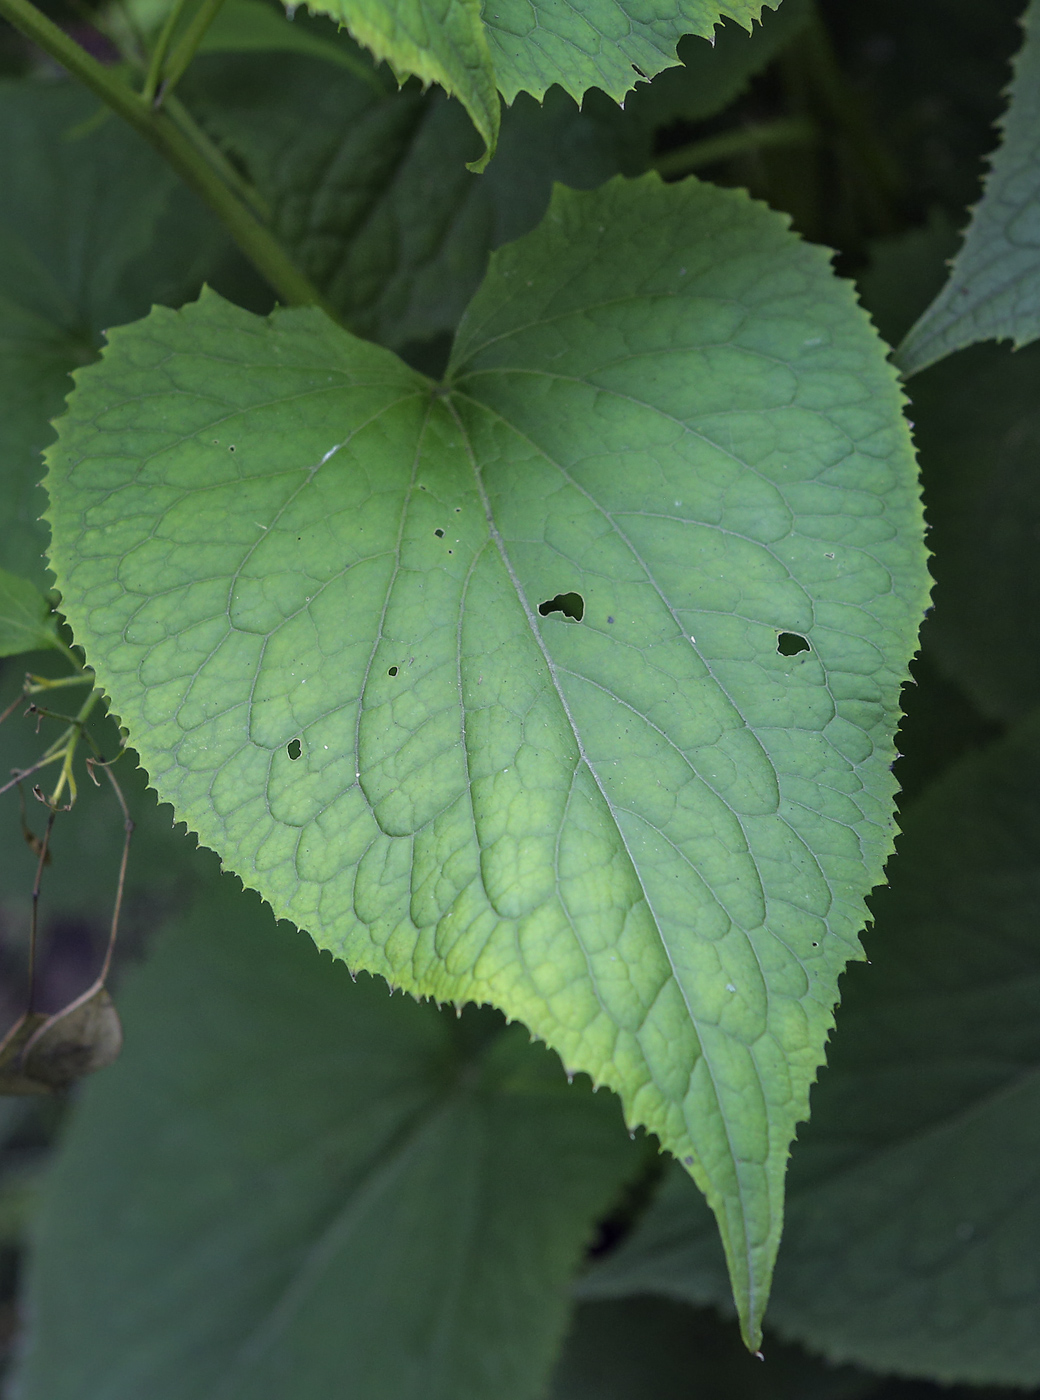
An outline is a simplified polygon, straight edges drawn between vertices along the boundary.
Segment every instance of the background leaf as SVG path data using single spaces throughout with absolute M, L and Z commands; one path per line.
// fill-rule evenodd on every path
M 1016 61 L 1008 110 L 1001 124 L 1003 141 L 993 157 L 982 200 L 975 210 L 945 286 L 899 346 L 896 361 L 908 377 L 955 350 L 986 339 L 1012 339 L 1017 349 L 1040 336 L 1040 148 L 1040 4 L 1033 2 L 1025 13 L 1025 43 Z
M 912 395 L 916 434 L 924 470 L 936 578 L 935 615 L 929 621 L 931 653 L 988 717 L 1005 722 L 1020 718 L 1040 702 L 1040 654 L 1035 643 L 1035 622 L 1040 604 L 1040 585 L 1036 565 L 1037 540 L 1040 535 L 1040 409 L 1036 398 L 1040 374 L 1040 349 L 1032 347 L 1014 354 L 1008 346 L 977 346 L 934 368 L 912 381 Z
M 310 7 L 348 28 L 353 37 L 371 51 L 377 62 L 387 61 L 401 80 L 412 74 L 425 86 L 434 82 L 462 102 L 486 147 L 484 158 L 474 162 L 478 171 L 493 153 L 499 136 L 500 106 L 494 69 L 478 0 L 321 0 Z
M 50 605 L 33 583 L 0 568 L 0 657 L 14 655 L 56 645 L 58 640 Z
M 825 255 L 790 238 L 779 220 L 735 193 L 647 180 L 580 197 L 561 190 L 542 229 L 499 254 L 462 330 L 446 396 L 380 349 L 356 341 L 313 312 L 279 313 L 266 325 L 212 298 L 115 333 L 101 370 L 84 376 L 52 458 L 54 558 L 71 619 L 164 799 L 283 914 L 347 959 L 423 995 L 494 1002 L 560 1050 L 566 1064 L 620 1090 L 628 1112 L 683 1158 L 717 1210 L 750 1334 L 757 1329 L 779 1233 L 785 1153 L 824 1047 L 839 969 L 855 950 L 866 895 L 890 846 L 894 704 L 926 589 L 915 472 L 891 372 L 849 288 L 831 278 Z M 583 598 L 583 623 L 552 615 L 551 599 L 570 590 Z M 797 630 L 800 656 L 781 650 Z
M 548 1400 L 689 1400 L 692 1393 L 704 1400 L 850 1400 L 874 1392 L 877 1379 L 849 1368 L 835 1368 L 770 1339 L 765 1366 L 743 1348 L 733 1321 L 721 1324 L 716 1316 L 659 1298 L 635 1298 L 624 1301 L 578 1306 Z
M 681 120 L 696 123 L 724 109 L 746 89 L 752 77 L 766 67 L 801 30 L 810 16 L 810 0 L 786 0 L 777 10 L 763 9 L 760 23 L 751 26 L 750 33 L 736 21 L 721 25 L 709 39 L 692 34 L 680 39 L 678 47 L 679 66 L 664 68 L 651 83 L 639 83 L 624 102 L 626 116 L 651 130 Z
M 466 168 L 480 152 L 480 140 L 461 106 L 435 90 L 422 94 L 416 84 L 381 96 L 368 84 L 314 60 L 254 57 L 199 61 L 181 92 L 195 115 L 233 160 L 244 166 L 272 210 L 272 222 L 279 237 L 355 332 L 397 349 L 453 331 L 485 271 L 490 250 L 531 230 L 547 208 L 553 181 L 589 188 L 620 172 L 642 171 L 649 161 L 649 132 L 635 126 L 602 94 L 591 94 L 582 111 L 557 88 L 548 94 L 543 106 L 524 96 L 504 113 L 498 153 L 481 177 Z
M 344 32 L 306 22 L 306 12 L 291 21 L 272 5 L 261 0 L 224 0 L 202 38 L 196 54 L 263 52 L 287 52 L 318 59 L 345 69 L 381 96 L 391 89 L 373 69 L 366 55 L 360 52 Z M 267 94 L 272 98 L 278 89 L 272 87 Z
M 223 881 L 161 945 L 120 998 L 128 1035 L 123 1059 L 87 1089 L 43 1198 L 30 1290 L 32 1326 L 19 1390 L 27 1397 L 183 1400 L 203 1394 L 321 1400 L 349 1392 L 353 1399 L 536 1400 L 567 1319 L 566 1282 L 593 1224 L 642 1157 L 625 1133 L 616 1101 L 567 1084 L 556 1058 L 485 1008 L 456 1016 L 387 995 L 383 984 L 350 976 Z
M 213 273 L 228 247 L 217 225 L 150 149 L 115 118 L 86 131 L 83 124 L 97 114 L 97 101 L 72 84 L 0 81 L 0 190 L 0 382 L 0 475 L 5 507 L 0 517 L 0 564 L 48 587 L 42 556 L 47 534 L 39 522 L 46 500 L 37 485 L 42 475 L 41 449 L 52 436 L 49 422 L 61 409 L 73 369 L 94 359 L 103 328 L 144 315 L 154 302 L 179 302 L 197 289 L 206 273 Z

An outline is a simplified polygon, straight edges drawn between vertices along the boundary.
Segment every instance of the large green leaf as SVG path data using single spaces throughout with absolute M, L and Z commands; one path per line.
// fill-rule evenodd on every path
M 1040 1032 L 1035 1009 L 1040 974 L 1040 879 L 1035 852 L 1040 823 L 1040 716 L 1033 715 L 1006 740 L 965 759 L 906 813 L 890 887 L 874 896 L 876 925 L 868 940 L 871 968 L 849 970 L 830 1061 L 813 1095 L 813 1120 L 801 1131 L 791 1164 L 787 1227 L 776 1274 L 770 1322 L 830 1358 L 948 1382 L 1034 1386 L 1040 1383 L 1040 1336 L 1036 1324 L 1040 1222 Z M 640 1232 L 581 1289 L 590 1298 L 656 1290 L 697 1301 L 725 1298 L 725 1273 L 703 1204 L 676 1174 Z
M 580 8 L 560 5 L 551 0 L 500 0 L 481 6 L 478 0 L 316 0 L 310 7 L 346 25 L 358 40 L 401 73 L 417 75 L 424 83 L 437 82 L 463 102 L 492 153 L 499 121 L 498 90 L 510 104 L 522 90 L 540 99 L 554 83 L 578 100 L 593 86 L 620 102 L 641 77 L 648 78 L 677 63 L 676 42 L 687 33 L 709 38 L 722 18 L 733 18 L 749 30 L 765 8 L 777 8 L 779 0 L 668 0 L 655 11 L 629 0 L 598 0 Z
M 0 82 L 0 369 L 0 482 L 5 500 L 0 517 L 0 563 L 47 586 L 42 557 L 47 535 L 38 521 L 46 502 L 37 484 L 42 474 L 41 448 L 53 437 L 50 425 L 70 387 L 69 371 L 93 359 L 103 328 L 143 315 L 155 301 L 177 301 L 193 293 L 225 242 L 214 222 L 140 138 L 114 119 L 87 131 L 82 125 L 97 113 L 97 101 L 74 85 L 62 83 Z
M 415 83 L 394 94 L 374 92 L 370 85 L 323 63 L 280 57 L 199 61 L 181 92 L 194 114 L 234 161 L 245 168 L 271 209 L 275 232 L 353 331 L 395 348 L 453 331 L 485 271 L 490 249 L 530 231 L 544 214 L 555 179 L 575 187 L 593 187 L 620 172 L 635 173 L 649 164 L 649 137 L 601 93 L 591 93 L 583 110 L 557 88 L 540 105 L 525 95 L 504 113 L 498 153 L 480 177 L 466 168 L 480 150 L 480 140 L 461 106 L 436 89 L 422 94 Z
M 786 1150 L 823 1052 L 840 970 L 857 951 L 864 901 L 892 845 L 892 736 L 898 695 L 927 591 L 916 473 L 892 371 L 849 286 L 832 277 L 825 252 L 800 243 L 778 217 L 737 192 L 647 178 L 581 196 L 561 189 L 537 232 L 499 252 L 464 322 L 446 383 L 434 384 L 308 309 L 260 321 L 212 297 L 114 333 L 101 368 L 83 371 L 49 459 L 53 558 L 69 617 L 162 797 L 243 879 L 326 948 L 418 994 L 495 1003 L 623 1098 L 630 1122 L 647 1124 L 685 1162 L 717 1211 L 749 1337 L 756 1337 L 780 1232 Z
M 1012 339 L 1017 349 L 1040 337 L 1040 3 L 1034 0 L 1025 14 L 1026 41 L 1016 61 L 1009 106 L 1001 125 L 1003 142 L 993 157 L 982 201 L 977 205 L 948 279 L 940 294 L 914 325 L 899 348 L 896 360 L 907 377 L 960 348 L 988 339 Z
M 624 1131 L 616 1100 L 567 1083 L 556 1058 L 493 1013 L 471 1009 L 461 1018 L 396 997 L 368 978 L 353 987 L 348 974 L 225 882 L 171 934 L 121 997 L 127 1043 L 122 1061 L 87 1089 L 45 1191 L 29 1288 L 30 1333 L 19 1393 L 44 1400 L 193 1400 L 201 1395 L 254 1400 L 538 1400 L 566 1323 L 568 1278 L 595 1223 L 642 1157 Z

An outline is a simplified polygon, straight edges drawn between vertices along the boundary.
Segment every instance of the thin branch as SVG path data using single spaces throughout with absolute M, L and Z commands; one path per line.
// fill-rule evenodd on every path
M 93 777 L 93 766 L 101 766 L 112 786 L 123 814 L 125 835 L 119 870 L 116 895 L 113 910 L 108 945 L 101 971 L 97 980 L 103 984 L 107 978 L 111 965 L 117 937 L 123 899 L 130 847 L 134 826 L 123 792 L 109 764 L 87 760 L 89 770 Z
M 49 811 L 45 830 L 40 845 L 40 851 L 31 899 L 29 954 L 29 980 L 26 1016 L 31 1016 L 35 1009 L 36 977 L 36 956 L 38 921 L 38 910 L 43 871 L 47 858 L 50 838 L 57 813 L 52 807 Z
M 161 84 L 155 96 L 155 105 L 159 106 L 170 95 L 194 56 L 197 49 L 223 3 L 223 0 L 204 0 L 173 52 L 162 76 Z
M 158 91 L 163 74 L 166 57 L 176 29 L 187 8 L 193 0 L 177 0 L 176 4 L 172 7 L 160 32 L 150 56 L 142 96 L 146 102 L 153 102 Z

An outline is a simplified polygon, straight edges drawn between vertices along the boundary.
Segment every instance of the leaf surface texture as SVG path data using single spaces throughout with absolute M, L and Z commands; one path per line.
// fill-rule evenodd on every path
M 773 1327 L 833 1360 L 949 1383 L 1034 1387 L 1040 1380 L 1040 1351 L 1035 1324 L 1040 1217 L 1037 1174 L 1040 1109 L 1040 1042 L 1035 1011 L 1040 962 L 1036 833 L 1040 818 L 1040 719 L 1035 711 L 1003 740 L 961 761 L 906 812 L 891 884 L 874 896 L 875 927 L 866 940 L 871 967 L 849 969 L 829 1063 L 813 1093 L 813 1116 L 792 1154 L 784 1242 L 778 1261 L 769 1318 Z M 702 1202 L 676 1171 L 639 1228 L 580 1288 L 591 1299 L 654 1291 L 695 1302 L 725 1301 L 725 1268 Z
M 447 381 L 438 386 L 308 310 L 257 320 L 214 297 L 114 333 L 102 367 L 83 372 L 49 461 L 54 563 L 70 619 L 162 797 L 253 888 L 337 955 L 421 996 L 494 1003 L 623 1098 L 630 1122 L 645 1124 L 688 1166 L 717 1213 L 750 1337 L 758 1328 L 780 1231 L 785 1153 L 822 1055 L 838 984 L 890 846 L 896 701 L 927 590 L 915 465 L 885 351 L 826 258 L 741 194 L 647 178 L 582 195 L 559 189 L 543 226 L 497 254 L 461 329 Z

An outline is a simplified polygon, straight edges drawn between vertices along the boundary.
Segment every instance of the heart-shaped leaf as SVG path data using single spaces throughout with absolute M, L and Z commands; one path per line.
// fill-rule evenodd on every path
M 101 365 L 83 371 L 49 460 L 54 564 L 72 625 L 162 797 L 249 884 L 336 954 L 420 995 L 495 1003 L 623 1098 L 630 1122 L 648 1125 L 686 1164 L 717 1212 L 748 1337 L 757 1335 L 780 1231 L 786 1151 L 823 1053 L 842 970 L 892 842 L 893 738 L 898 695 L 927 591 L 916 473 L 893 372 L 851 289 L 775 215 L 736 192 L 646 178 L 581 195 L 558 189 L 544 225 L 498 254 L 463 324 L 446 382 L 437 385 L 308 309 L 256 319 L 213 297 L 115 332 Z

